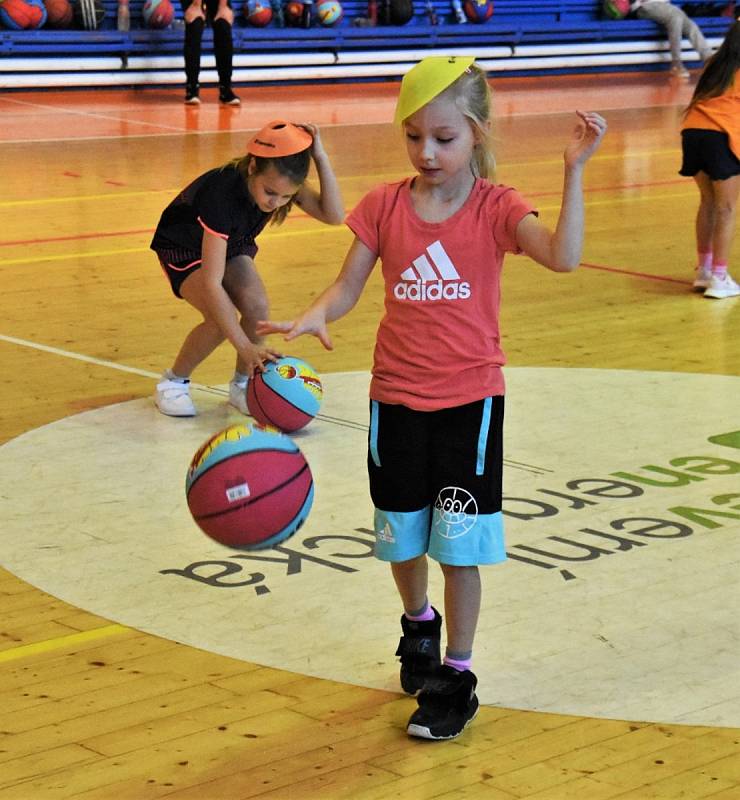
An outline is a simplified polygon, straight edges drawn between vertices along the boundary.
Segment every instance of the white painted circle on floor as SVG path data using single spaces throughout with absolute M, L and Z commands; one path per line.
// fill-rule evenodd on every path
M 482 703 L 580 715 L 740 727 L 740 699 L 736 690 L 740 656 L 740 416 L 740 377 L 569 369 L 509 368 L 505 434 L 505 502 L 508 563 L 483 569 L 484 596 L 473 661 Z M 366 477 L 367 374 L 325 374 L 322 415 L 294 438 L 310 462 L 316 485 L 315 506 L 302 530 L 277 550 L 246 554 L 224 548 L 205 537 L 190 519 L 184 496 L 185 471 L 196 448 L 215 431 L 244 419 L 224 403 L 224 392 L 195 392 L 201 413 L 196 419 L 166 419 L 147 398 L 86 412 L 24 434 L 1 447 L 3 566 L 28 582 L 79 607 L 125 625 L 225 655 L 322 678 L 398 691 L 399 603 L 387 565 L 373 559 L 372 511 Z M 431 600 L 441 608 L 442 588 L 439 570 L 432 568 Z

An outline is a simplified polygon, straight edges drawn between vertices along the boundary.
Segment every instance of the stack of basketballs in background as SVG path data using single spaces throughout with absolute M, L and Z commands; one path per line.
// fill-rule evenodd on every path
M 76 27 L 90 31 L 102 27 L 107 13 L 102 0 L 0 0 L 0 25 L 12 30 L 38 29 L 42 27 L 61 29 Z M 270 26 L 308 28 L 315 24 L 326 27 L 337 26 L 344 18 L 344 10 L 339 0 L 246 0 L 242 6 L 242 24 L 260 28 Z M 132 0 L 141 28 L 164 29 L 172 27 L 176 16 L 173 0 L 146 0 L 142 3 Z M 454 13 L 452 21 L 482 23 L 491 18 L 494 6 L 492 0 L 453 0 Z M 413 5 L 407 0 L 395 0 L 408 6 L 408 13 L 404 15 L 389 13 L 382 15 L 375 12 L 377 18 L 355 18 L 352 24 L 406 24 L 413 16 Z M 617 16 L 617 11 L 629 0 L 605 0 L 604 10 L 611 16 Z M 380 6 L 385 3 L 392 10 L 394 0 L 371 0 L 369 6 Z M 437 23 L 436 14 L 432 24 Z
M 319 376 L 309 364 L 295 357 L 282 357 L 249 379 L 246 394 L 248 410 L 256 422 L 247 420 L 219 431 L 208 438 L 193 456 L 186 475 L 186 501 L 195 523 L 213 540 L 236 549 L 265 549 L 285 541 L 300 528 L 311 510 L 314 494 L 313 476 L 305 457 L 289 434 L 304 428 L 318 413 L 323 397 L 323 387 Z
M 0 25 L 11 30 L 35 30 L 43 27 L 57 29 L 77 28 L 87 30 L 95 30 L 102 26 L 106 13 L 102 0 L 0 0 Z M 171 25 L 175 16 L 174 9 L 171 0 L 146 0 L 141 7 L 141 19 L 143 27 L 154 28 L 165 28 Z
M 243 7 L 243 15 L 249 25 L 256 27 L 265 27 L 275 22 L 278 26 L 301 27 L 310 27 L 314 20 L 321 25 L 329 27 L 338 24 L 343 18 L 343 9 L 339 0 L 320 0 L 315 5 L 311 2 L 301 2 L 297 0 L 291 0 L 283 4 L 275 1 L 265 0 L 246 0 Z

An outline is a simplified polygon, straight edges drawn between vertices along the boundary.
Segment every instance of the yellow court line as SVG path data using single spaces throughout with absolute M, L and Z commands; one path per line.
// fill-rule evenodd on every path
M 69 254 L 59 255 L 38 256 L 29 258 L 9 259 L 8 260 L 0 259 L 0 267 L 16 265 L 56 261 L 61 261 L 75 259 L 104 257 L 114 255 L 122 255 L 126 254 L 150 252 L 148 248 L 128 248 L 124 249 L 103 251 L 77 252 Z
M 108 193 L 95 195 L 80 195 L 57 197 L 38 198 L 23 200 L 18 200 L 0 201 L 0 208 L 34 205 L 74 202 L 96 201 L 110 199 L 145 196 L 164 193 L 175 195 L 181 188 L 176 189 L 144 190 L 139 191 L 119 192 L 112 191 Z
M 20 646 L 8 650 L 0 651 L 0 663 L 18 659 L 63 648 L 120 634 L 131 632 L 133 629 L 117 624 L 112 624 L 103 627 L 59 637 L 52 639 Z
M 164 194 L 174 196 L 182 190 L 182 186 L 156 190 L 154 189 L 122 192 L 113 190 L 104 194 L 63 196 L 59 197 L 46 197 L 0 201 L 0 208 L 7 208 L 37 205 L 108 200 Z M 384 181 L 401 179 L 408 173 L 402 172 L 393 172 L 368 175 L 353 175 L 336 178 L 339 182 L 356 181 L 361 181 L 369 179 L 379 183 Z

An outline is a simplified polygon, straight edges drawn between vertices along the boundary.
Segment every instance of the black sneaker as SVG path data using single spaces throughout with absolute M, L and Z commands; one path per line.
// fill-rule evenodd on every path
M 460 672 L 446 665 L 442 665 L 438 669 L 434 677 L 428 680 L 418 697 L 418 709 L 411 715 L 407 728 L 407 733 L 412 736 L 434 740 L 442 740 L 456 738 L 474 718 L 478 714 L 479 704 L 475 691 L 477 684 L 477 678 L 470 670 Z
M 224 105 L 235 106 L 239 106 L 241 102 L 238 96 L 233 91 L 231 88 L 224 88 L 222 87 L 219 92 L 219 102 Z
M 403 690 L 407 693 L 413 695 L 422 688 L 426 679 L 434 675 L 440 664 L 440 635 L 442 618 L 436 609 L 432 608 L 435 619 L 427 621 L 411 621 L 404 614 L 401 618 L 402 634 L 396 653 L 400 657 L 401 663 L 400 679 Z
M 188 105 L 199 105 L 201 101 L 199 97 L 199 86 L 186 86 L 186 89 L 184 103 Z

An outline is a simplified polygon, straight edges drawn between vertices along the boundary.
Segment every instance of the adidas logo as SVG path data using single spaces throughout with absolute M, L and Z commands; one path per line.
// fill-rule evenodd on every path
M 376 531 L 377 539 L 389 543 L 394 544 L 396 540 L 395 539 L 390 525 L 387 521 L 382 531 Z
M 401 280 L 393 287 L 394 294 L 397 299 L 414 301 L 463 300 L 470 298 L 471 294 L 470 283 L 460 280 L 460 276 L 451 260 L 438 239 L 427 247 L 425 253 L 412 261 L 413 266 L 401 273 Z

